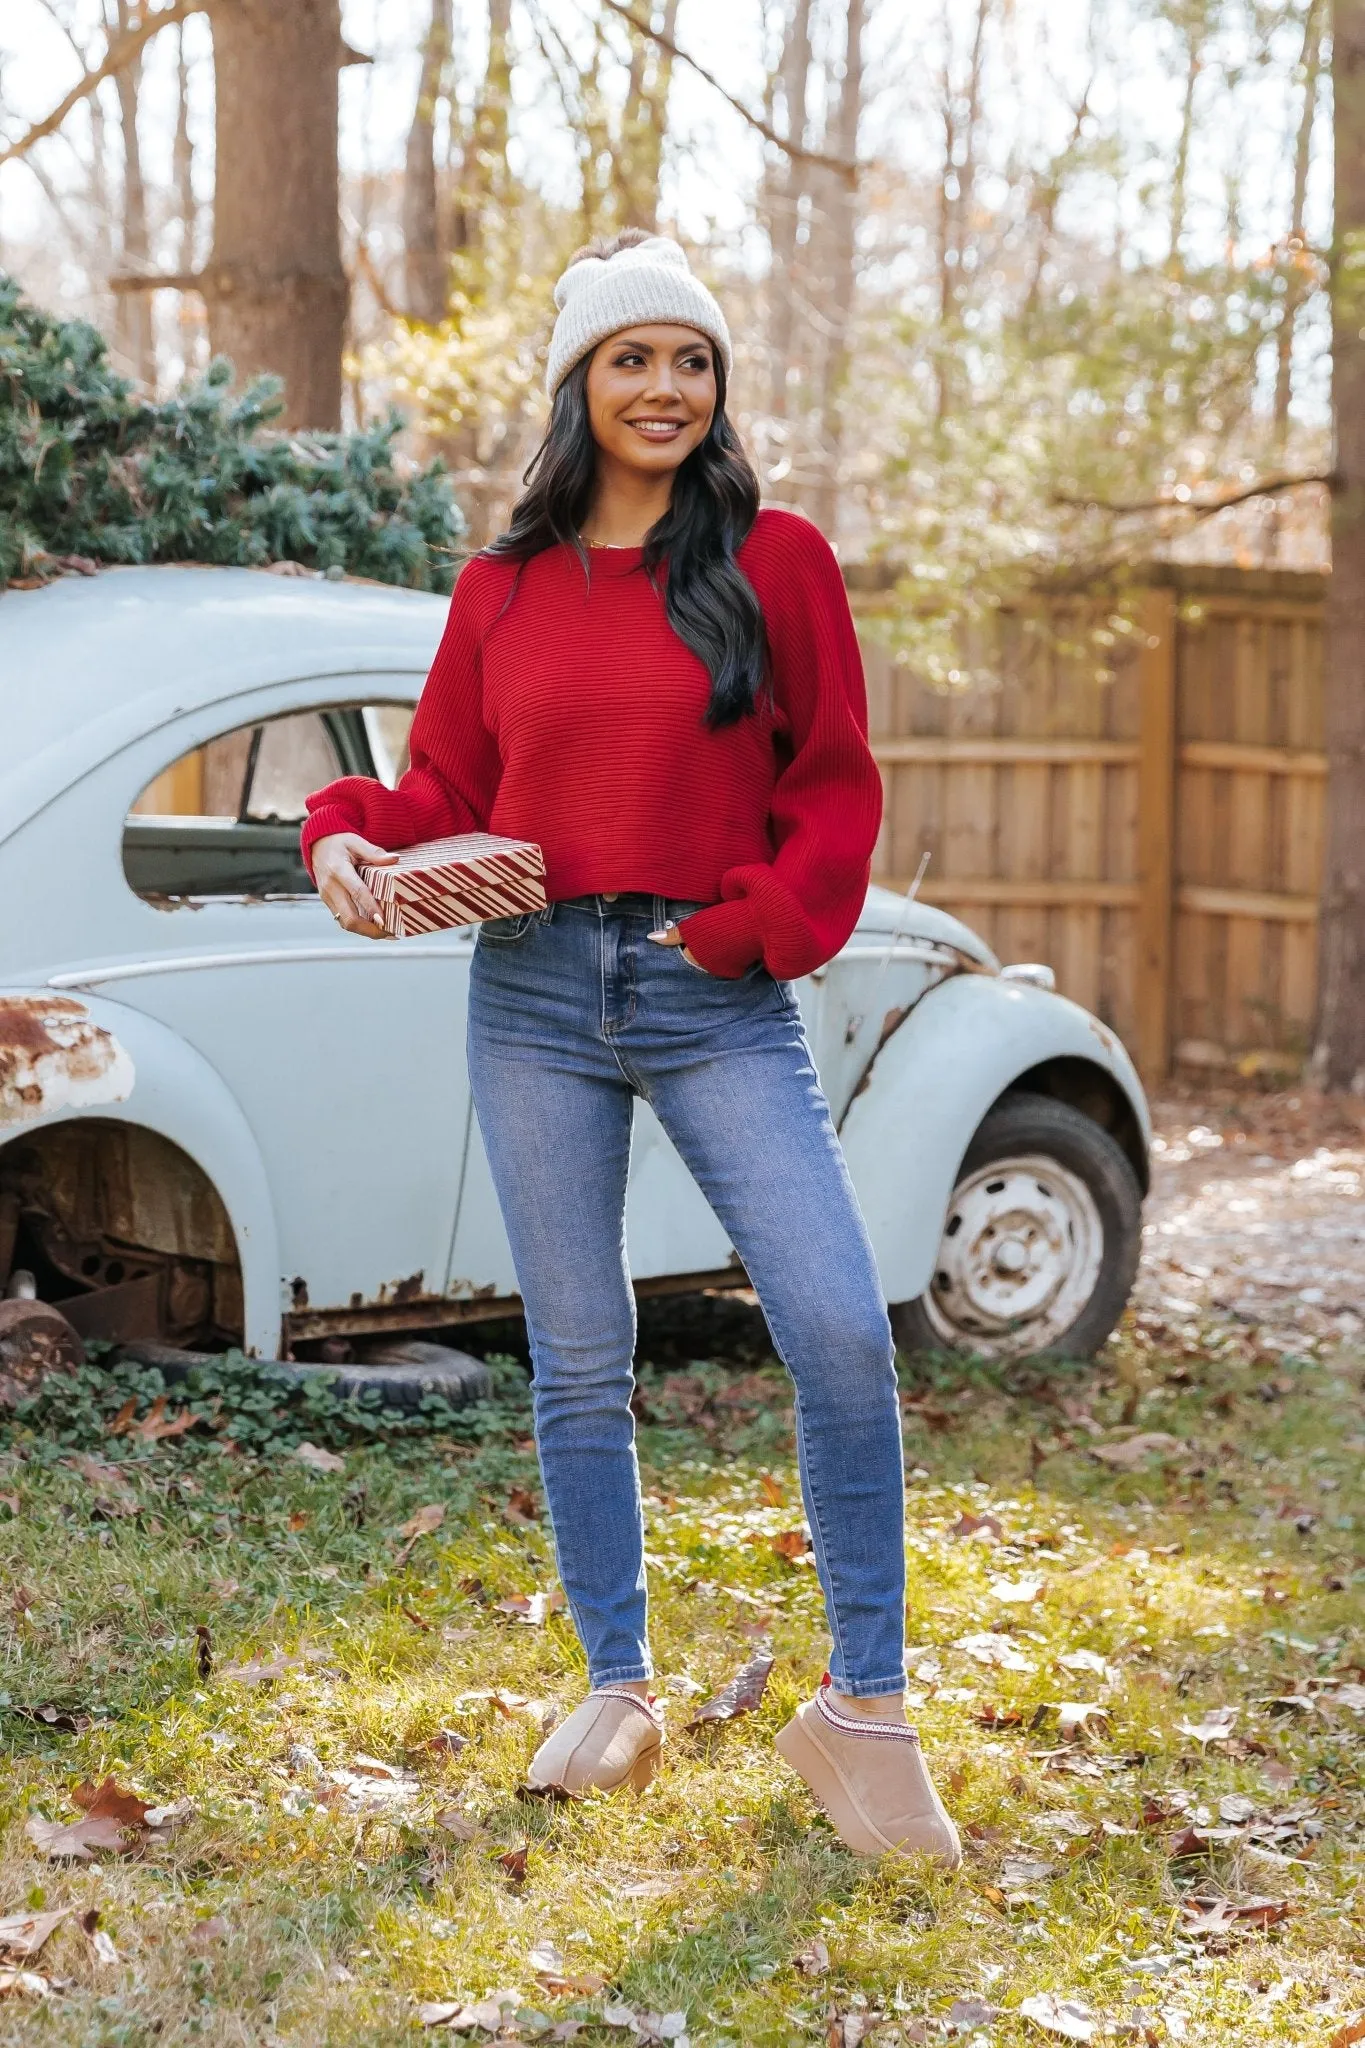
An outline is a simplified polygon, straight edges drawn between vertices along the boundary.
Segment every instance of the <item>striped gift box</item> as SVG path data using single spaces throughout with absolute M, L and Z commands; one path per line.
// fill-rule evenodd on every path
M 538 844 L 484 834 L 468 834 L 422 843 L 401 850 L 394 866 L 359 864 L 358 872 L 380 906 L 387 935 L 400 938 L 544 908 L 544 862 Z

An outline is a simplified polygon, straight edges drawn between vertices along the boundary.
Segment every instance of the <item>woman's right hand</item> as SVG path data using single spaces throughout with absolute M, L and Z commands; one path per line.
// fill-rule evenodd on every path
M 383 938 L 385 934 L 379 906 L 357 871 L 357 864 L 393 865 L 397 855 L 376 846 L 357 833 L 345 832 L 323 836 L 311 847 L 313 876 L 323 903 L 343 929 L 372 938 Z

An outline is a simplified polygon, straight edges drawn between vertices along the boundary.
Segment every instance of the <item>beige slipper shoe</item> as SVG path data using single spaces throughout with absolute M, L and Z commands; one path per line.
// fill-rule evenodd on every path
M 825 1810 L 844 1843 L 856 1854 L 875 1857 L 895 1850 L 905 1855 L 928 1854 L 947 1869 L 956 1868 L 962 1855 L 958 1834 L 932 1783 L 922 1755 L 917 1731 L 904 1724 L 851 1715 L 834 1706 L 828 1673 L 814 1699 L 802 1705 L 776 1738 L 777 1749 L 805 1781 Z
M 593 1691 L 538 1749 L 528 1769 L 527 1782 L 531 1789 L 578 1795 L 592 1790 L 612 1791 L 627 1783 L 641 1793 L 653 1777 L 664 1739 L 662 1715 L 653 1703 L 623 1688 L 608 1686 Z

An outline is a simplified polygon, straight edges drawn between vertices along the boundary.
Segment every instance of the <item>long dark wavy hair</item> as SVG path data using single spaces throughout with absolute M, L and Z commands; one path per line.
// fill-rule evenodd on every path
M 768 646 L 759 600 L 734 558 L 759 511 L 759 484 L 725 408 L 726 382 L 723 362 L 715 351 L 716 406 L 707 434 L 677 470 L 668 510 L 647 533 L 642 566 L 657 586 L 659 568 L 666 565 L 663 595 L 667 619 L 678 637 L 705 665 L 713 684 L 703 722 L 714 729 L 734 723 L 755 709 L 768 687 Z M 578 530 L 590 511 L 598 453 L 591 429 L 586 389 L 591 354 L 579 362 L 556 390 L 548 429 L 523 477 L 526 489 L 514 508 L 508 528 L 486 551 L 523 562 L 559 543 L 574 547 L 589 574 L 587 550 Z M 577 255 L 608 255 L 645 237 L 630 230 L 611 241 L 591 245 Z

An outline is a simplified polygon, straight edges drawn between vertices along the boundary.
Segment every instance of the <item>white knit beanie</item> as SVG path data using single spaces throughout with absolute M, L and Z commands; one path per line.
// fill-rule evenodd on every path
M 551 398 L 573 367 L 601 341 L 628 326 L 652 322 L 688 325 L 707 335 L 718 348 L 728 378 L 732 367 L 731 337 L 721 308 L 707 287 L 691 272 L 685 250 L 668 238 L 656 236 L 607 257 L 585 257 L 570 265 L 560 276 L 553 293 L 559 313 L 549 345 L 546 386 Z

